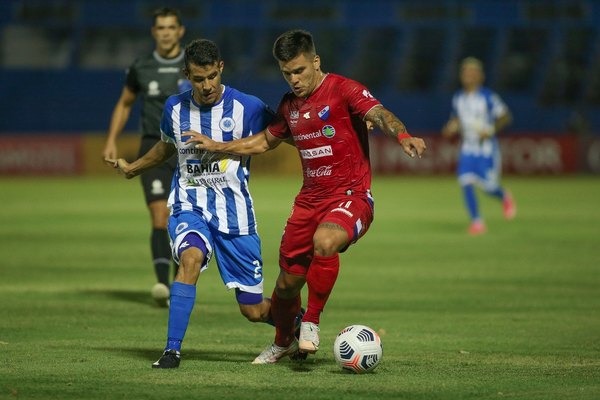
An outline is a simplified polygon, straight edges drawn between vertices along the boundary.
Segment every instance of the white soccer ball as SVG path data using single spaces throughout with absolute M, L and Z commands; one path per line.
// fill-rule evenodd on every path
M 379 335 L 372 328 L 362 325 L 352 325 L 343 329 L 337 336 L 334 343 L 334 356 L 338 365 L 344 369 L 357 373 L 362 373 L 369 372 L 375 369 L 381 361 L 382 355 L 382 344 Z

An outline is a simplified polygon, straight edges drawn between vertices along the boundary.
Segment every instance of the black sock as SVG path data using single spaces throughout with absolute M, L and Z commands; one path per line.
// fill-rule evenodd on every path
M 151 248 L 153 261 L 156 275 L 159 282 L 169 286 L 169 274 L 171 259 L 171 252 L 167 230 L 163 229 L 155 229 L 152 230 L 151 241 Z

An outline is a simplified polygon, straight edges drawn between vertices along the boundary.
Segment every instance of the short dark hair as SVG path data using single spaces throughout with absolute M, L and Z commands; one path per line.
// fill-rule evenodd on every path
M 163 17 L 172 16 L 176 17 L 177 21 L 179 25 L 182 25 L 181 20 L 181 15 L 179 10 L 174 8 L 166 7 L 162 7 L 155 10 L 154 9 L 153 16 L 153 24 L 155 25 L 158 17 Z
M 196 39 L 188 43 L 185 48 L 184 57 L 185 68 L 189 70 L 189 65 L 192 64 L 200 66 L 211 65 L 221 61 L 220 51 L 215 42 L 207 39 Z
M 286 62 L 291 60 L 303 53 L 307 53 L 312 55 L 316 55 L 315 45 L 311 33 L 307 31 L 299 29 L 294 29 L 284 33 L 277 38 L 273 46 L 273 56 L 279 61 Z

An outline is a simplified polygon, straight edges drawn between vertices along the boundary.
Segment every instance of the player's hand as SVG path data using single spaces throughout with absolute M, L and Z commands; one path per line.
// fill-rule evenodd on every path
M 116 159 L 117 157 L 117 147 L 115 143 L 113 142 L 107 142 L 102 153 L 102 157 L 105 159 Z
M 484 129 L 481 131 L 480 131 L 479 135 L 481 139 L 488 139 L 492 137 L 495 133 L 495 129 L 494 127 L 490 127 L 486 129 Z
M 420 159 L 426 148 L 425 143 L 423 139 L 416 137 L 412 137 L 408 138 L 404 138 L 399 142 L 402 147 L 404 152 L 411 157 L 415 157 L 415 153 Z
M 442 129 L 442 134 L 447 137 L 451 137 L 454 136 L 459 133 L 460 129 L 460 124 L 458 120 L 456 119 L 451 119 L 446 123 Z
M 198 132 L 191 130 L 192 131 L 187 131 L 182 134 L 182 138 L 188 137 L 185 143 L 196 143 L 195 148 L 207 151 L 214 152 L 219 152 L 219 147 L 223 143 L 217 142 L 206 136 Z
M 109 158 L 105 158 L 104 161 L 106 164 L 118 170 L 119 174 L 120 173 L 128 179 L 132 179 L 135 175 L 134 173 L 130 172 L 129 165 L 130 165 L 126 160 L 122 158 L 114 159 Z

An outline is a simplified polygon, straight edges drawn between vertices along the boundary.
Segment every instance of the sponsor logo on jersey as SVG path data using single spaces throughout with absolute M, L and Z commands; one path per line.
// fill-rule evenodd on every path
M 318 113 L 319 118 L 324 121 L 328 119 L 329 116 L 330 106 L 326 105 L 323 109 L 321 109 Z
M 321 137 L 321 135 L 322 135 L 320 131 L 316 131 L 314 132 L 310 132 L 312 133 L 293 135 L 294 142 L 295 141 L 300 141 L 314 139 Z
M 306 119 L 310 119 L 310 111 L 305 113 L 304 113 L 303 117 Z
M 321 177 L 326 176 L 331 176 L 332 172 L 332 168 L 331 164 L 326 166 L 321 166 L 316 169 L 306 168 L 304 172 L 305 176 L 309 178 Z
M 153 80 L 148 83 L 148 95 L 151 96 L 156 96 L 160 95 L 159 84 L 157 81 Z
M 175 67 L 159 67 L 158 69 L 158 73 L 179 73 L 181 70 L 179 68 Z
M 334 127 L 330 125 L 325 125 L 321 130 L 323 135 L 328 138 L 332 138 L 335 134 L 335 132 L 336 132 Z
M 300 153 L 303 159 L 312 159 L 330 156 L 332 156 L 333 152 L 331 146 L 324 146 L 320 147 L 311 149 L 300 150 Z
M 219 125 L 220 129 L 225 132 L 232 132 L 235 127 L 235 123 L 233 119 L 229 117 L 225 117 L 220 120 Z
M 374 98 L 371 93 L 367 90 L 366 89 L 362 91 L 362 95 L 367 98 Z
M 188 174 L 209 174 L 220 173 L 225 171 L 227 167 L 228 162 L 227 158 L 222 160 L 213 162 L 200 162 L 200 160 L 186 160 L 186 170 Z
M 299 118 L 299 111 L 295 110 L 296 111 L 290 111 L 290 119 L 289 123 L 291 127 L 295 127 Z

